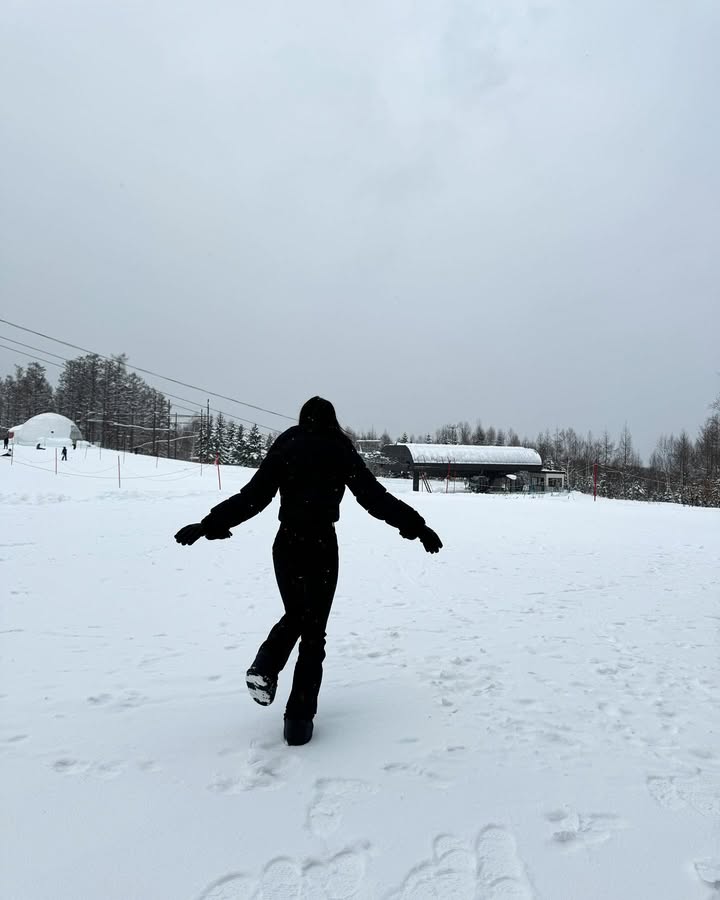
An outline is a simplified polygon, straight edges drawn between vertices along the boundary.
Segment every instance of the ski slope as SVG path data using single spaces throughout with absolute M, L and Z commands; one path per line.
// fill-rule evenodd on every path
M 0 458 L 0 571 L 2 575 L 0 764 L 2 770 L 0 896 L 6 900 L 253 900 L 374 898 L 500 900 L 711 900 L 720 885 L 720 511 L 586 498 L 411 494 L 409 482 L 386 482 L 416 507 L 443 538 L 445 550 L 433 557 L 368 515 L 347 495 L 338 528 L 342 571 L 328 633 L 328 655 L 314 738 L 306 747 L 288 748 L 282 741 L 282 714 L 291 674 L 283 673 L 274 706 L 262 709 L 245 694 L 244 673 L 259 643 L 281 612 L 269 551 L 277 525 L 277 504 L 236 530 L 232 540 L 178 547 L 172 534 L 246 483 L 252 471 L 223 468 L 221 492 L 213 468 L 130 456 L 123 458 L 109 451 L 77 450 L 55 476 L 53 453 L 19 447 L 14 462 Z

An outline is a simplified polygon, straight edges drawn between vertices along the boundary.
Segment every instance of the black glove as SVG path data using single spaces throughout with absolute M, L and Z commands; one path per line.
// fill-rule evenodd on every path
M 175 536 L 175 540 L 179 543 L 185 546 L 189 546 L 193 544 L 204 535 L 204 527 L 199 523 L 188 525 L 180 529 Z
M 425 549 L 428 553 L 437 553 L 443 546 L 442 542 L 437 534 L 432 529 L 425 525 L 418 536 Z
M 224 539 L 232 537 L 231 532 L 225 528 L 213 529 L 201 523 L 197 523 L 188 525 L 179 530 L 175 536 L 176 541 L 182 545 L 189 546 L 195 543 L 199 538 L 204 536 L 209 540 Z

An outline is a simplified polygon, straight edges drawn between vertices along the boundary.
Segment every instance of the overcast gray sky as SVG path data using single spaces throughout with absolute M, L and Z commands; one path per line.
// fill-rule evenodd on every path
M 460 418 L 515 429 L 522 435 L 557 426 L 618 432 L 626 420 L 645 458 L 661 432 L 696 431 L 720 385 L 720 5 L 713 0 L 546 0 L 394 0 L 278 2 L 155 0 L 4 0 L 0 9 L 0 316 L 104 353 L 128 352 L 132 363 L 290 414 L 315 392 L 330 398 L 348 425 L 421 432 Z M 24 359 L 0 348 L 0 375 Z M 0 334 L 63 352 L 2 325 Z

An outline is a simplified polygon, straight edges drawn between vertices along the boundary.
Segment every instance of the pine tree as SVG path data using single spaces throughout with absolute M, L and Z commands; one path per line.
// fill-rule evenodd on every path
M 201 412 L 195 421 L 196 427 L 195 431 L 194 452 L 195 457 L 202 463 L 206 463 L 210 461 L 210 436 L 213 430 L 213 417 Z
M 225 441 L 224 445 L 220 452 L 220 462 L 225 465 L 232 464 L 237 431 L 237 427 L 235 422 L 231 420 L 227 425 Z
M 246 443 L 247 461 L 247 465 L 257 468 L 263 460 L 263 445 L 262 436 L 257 425 L 253 424 L 247 437 Z
M 227 427 L 225 418 L 221 411 L 216 417 L 210 436 L 210 458 L 207 462 L 213 462 L 220 456 L 225 454 L 226 450 L 226 435 Z
M 233 465 L 244 466 L 247 464 L 247 455 L 245 430 L 243 424 L 239 423 L 237 427 L 233 444 L 231 450 L 231 460 Z

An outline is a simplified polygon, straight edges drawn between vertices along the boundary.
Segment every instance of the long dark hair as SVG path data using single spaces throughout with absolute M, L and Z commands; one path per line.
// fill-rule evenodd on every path
M 301 408 L 298 423 L 301 427 L 313 432 L 323 432 L 339 436 L 348 441 L 350 440 L 339 424 L 333 404 L 329 400 L 316 396 L 307 400 Z

